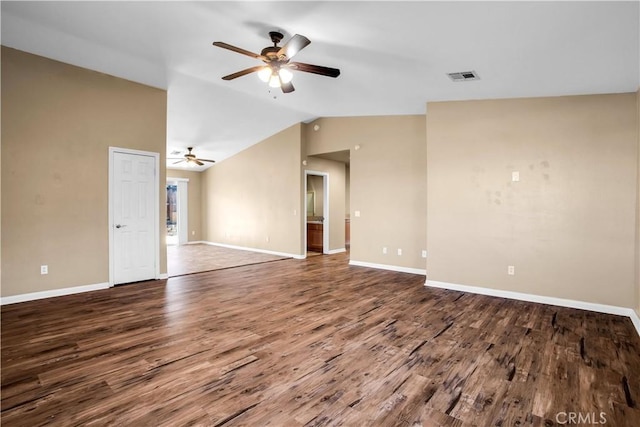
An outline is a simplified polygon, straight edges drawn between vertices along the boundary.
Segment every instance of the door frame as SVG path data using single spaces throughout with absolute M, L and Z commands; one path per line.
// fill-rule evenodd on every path
M 115 263 L 114 250 L 115 252 L 114 237 L 113 203 L 115 183 L 114 182 L 115 175 L 114 170 L 114 154 L 117 153 L 146 156 L 154 158 L 155 176 L 154 183 L 155 187 L 154 196 L 154 226 L 156 230 L 154 234 L 155 268 L 155 279 L 160 279 L 160 224 L 159 220 L 160 212 L 159 206 L 160 196 L 160 155 L 159 153 L 116 147 L 109 147 L 108 196 L 108 218 L 109 240 L 109 286 L 114 287 L 114 277 Z
M 307 247 L 307 218 L 306 214 L 307 210 L 307 204 L 306 189 L 308 176 L 319 176 L 323 177 L 323 254 L 328 254 L 329 252 L 329 196 L 329 173 L 325 172 L 310 170 L 305 170 L 304 189 L 304 234 L 303 245 L 305 257 L 306 257 Z
M 189 178 L 180 178 L 166 177 L 167 185 L 177 185 L 177 202 L 178 224 L 178 245 L 183 245 L 188 243 L 188 228 L 189 230 L 188 221 L 188 188 Z

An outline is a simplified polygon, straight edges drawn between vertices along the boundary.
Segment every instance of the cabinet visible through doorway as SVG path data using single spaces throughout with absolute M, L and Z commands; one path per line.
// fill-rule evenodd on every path
M 307 223 L 307 250 L 315 252 L 323 252 L 323 224 L 311 223 Z

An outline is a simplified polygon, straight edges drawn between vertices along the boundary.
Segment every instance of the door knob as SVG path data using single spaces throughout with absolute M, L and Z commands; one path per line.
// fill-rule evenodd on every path
M 115 226 L 117 229 L 122 228 L 127 226 L 125 225 L 117 224 Z

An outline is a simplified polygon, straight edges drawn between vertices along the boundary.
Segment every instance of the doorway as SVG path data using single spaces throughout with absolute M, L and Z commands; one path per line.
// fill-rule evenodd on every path
M 159 216 L 158 201 L 159 171 L 159 154 L 134 150 L 109 147 L 109 281 L 111 285 L 159 278 Z
M 166 188 L 166 245 L 178 245 L 178 204 L 177 199 L 178 187 L 174 184 L 168 184 Z
M 167 245 L 183 245 L 188 243 L 188 179 L 184 178 L 167 178 L 166 195 L 166 241 Z
M 306 195 L 305 200 L 305 210 L 306 214 L 305 221 L 305 245 L 307 256 L 317 254 L 327 254 L 329 249 L 329 173 L 306 170 L 305 173 Z

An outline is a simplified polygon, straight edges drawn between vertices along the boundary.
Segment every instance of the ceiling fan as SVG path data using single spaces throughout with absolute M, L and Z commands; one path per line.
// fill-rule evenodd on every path
M 195 164 L 199 166 L 203 166 L 205 162 L 215 163 L 215 161 L 206 159 L 197 158 L 192 152 L 193 147 L 187 147 L 188 153 L 184 154 L 184 158 L 170 158 L 167 160 L 179 160 L 172 165 L 180 164 L 178 163 L 185 162 L 192 165 Z
M 239 71 L 222 77 L 223 80 L 231 80 L 257 71 L 260 79 L 268 83 L 272 87 L 280 87 L 284 93 L 289 93 L 295 90 L 291 81 L 293 76 L 290 70 L 306 72 L 335 78 L 340 75 L 340 70 L 333 68 L 297 62 L 290 62 L 291 58 L 312 42 L 304 36 L 296 34 L 281 47 L 277 46 L 283 38 L 283 33 L 275 31 L 268 32 L 274 45 L 266 47 L 258 54 L 246 50 L 223 42 L 215 41 L 213 45 L 255 58 L 263 61 L 266 65 L 260 65 Z

